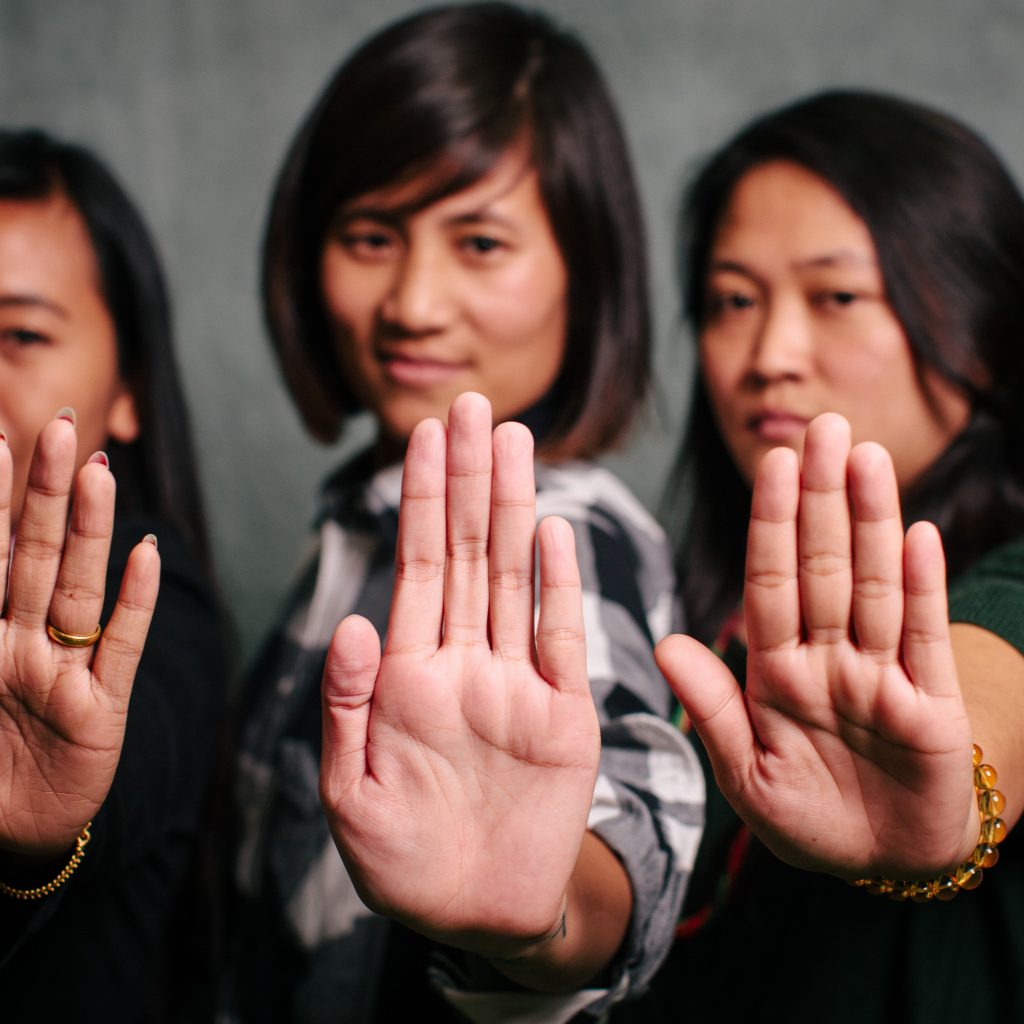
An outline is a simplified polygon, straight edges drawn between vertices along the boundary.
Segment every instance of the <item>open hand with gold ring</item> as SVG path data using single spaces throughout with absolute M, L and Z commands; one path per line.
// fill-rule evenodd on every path
M 99 625 L 114 515 L 115 482 L 104 455 L 98 452 L 75 474 L 77 438 L 72 414 L 63 411 L 41 431 L 32 460 L 22 507 L 12 515 L 12 456 L 7 444 L 0 442 L 0 595 L 5 607 L 0 623 L 0 850 L 25 856 L 54 857 L 66 852 L 106 798 L 120 755 L 132 683 L 151 619 L 159 584 L 159 561 L 154 538 L 141 539 L 129 559 L 113 614 L 104 629 Z M 69 520 L 68 510 L 74 481 L 75 498 Z

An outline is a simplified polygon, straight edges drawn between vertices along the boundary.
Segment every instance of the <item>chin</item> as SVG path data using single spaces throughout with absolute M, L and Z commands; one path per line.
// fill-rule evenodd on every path
M 405 444 L 417 424 L 425 419 L 433 417 L 444 419 L 433 406 L 422 405 L 406 401 L 401 403 L 402 408 L 398 410 L 390 410 L 386 407 L 373 412 L 374 416 L 378 421 L 380 434 L 385 437 Z

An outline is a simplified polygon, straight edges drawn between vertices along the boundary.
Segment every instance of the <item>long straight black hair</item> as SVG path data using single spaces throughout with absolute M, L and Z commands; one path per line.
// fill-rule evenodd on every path
M 312 437 L 333 442 L 359 404 L 341 371 L 320 291 L 319 268 L 322 249 L 339 207 L 362 194 L 423 178 L 424 189 L 405 209 L 410 213 L 475 184 L 511 149 L 522 146 L 538 176 L 541 194 L 569 278 L 566 352 L 551 402 L 556 416 L 538 446 L 552 457 L 588 457 L 612 447 L 623 435 L 646 392 L 649 379 L 649 307 L 644 233 L 638 198 L 622 129 L 602 75 L 581 43 L 542 15 L 505 3 L 473 3 L 427 9 L 392 24 L 366 42 L 337 69 L 292 144 L 277 181 L 264 242 L 262 279 L 266 320 L 286 383 Z
M 906 334 L 921 384 L 926 368 L 949 382 L 967 398 L 972 412 L 967 426 L 924 474 L 902 495 L 905 522 L 926 518 L 936 522 L 943 536 L 951 576 L 962 572 L 988 550 L 1024 531 L 1024 346 L 1019 308 L 1024 291 L 1024 199 L 1000 159 L 976 133 L 947 115 L 901 98 L 859 91 L 831 91 L 807 98 L 753 121 L 713 155 L 688 189 L 680 222 L 680 282 L 686 317 L 698 335 L 706 316 L 707 266 L 717 227 L 738 183 L 751 169 L 775 160 L 796 163 L 831 185 L 867 225 L 877 253 L 888 300 Z M 679 543 L 678 566 L 692 629 L 701 639 L 711 640 L 741 597 L 750 493 L 718 433 L 702 382 L 698 378 L 688 434 L 676 462 L 665 509 Z
M 133 397 L 139 421 L 139 439 L 127 445 L 111 440 L 107 445 L 118 482 L 118 515 L 141 513 L 154 516 L 174 528 L 209 572 L 209 550 L 187 412 L 173 351 L 170 308 L 164 277 L 154 244 L 138 210 L 104 164 L 83 146 L 62 142 L 37 129 L 0 130 L 0 200 L 35 201 L 62 194 L 84 220 L 98 266 L 101 293 L 115 327 L 119 374 Z

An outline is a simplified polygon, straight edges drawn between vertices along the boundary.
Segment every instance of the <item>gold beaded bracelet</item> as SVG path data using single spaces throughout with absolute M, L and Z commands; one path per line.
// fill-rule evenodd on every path
M 75 847 L 68 862 L 55 878 L 44 885 L 35 888 L 25 889 L 15 888 L 0 881 L 0 893 L 12 898 L 26 901 L 41 899 L 51 894 L 67 882 L 81 862 L 84 856 L 85 848 L 91 839 L 90 828 L 93 822 L 89 821 L 75 840 Z
M 978 744 L 973 744 L 973 775 L 981 822 L 979 841 L 969 860 L 951 872 L 934 879 L 905 881 L 886 878 L 859 879 L 850 883 L 875 895 L 883 895 L 898 901 L 910 899 L 921 904 L 936 899 L 949 902 L 962 890 L 974 890 L 981 884 L 985 869 L 994 867 L 999 858 L 998 844 L 1004 840 L 1008 831 L 1005 824 L 999 816 L 1005 808 L 1005 797 L 996 789 L 997 773 L 991 765 L 982 763 L 982 751 Z

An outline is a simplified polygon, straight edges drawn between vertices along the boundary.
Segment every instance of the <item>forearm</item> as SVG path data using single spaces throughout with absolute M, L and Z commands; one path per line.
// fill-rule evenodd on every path
M 605 843 L 593 833 L 586 832 L 574 870 L 567 888 L 564 912 L 550 934 L 514 956 L 491 959 L 496 968 L 513 981 L 539 991 L 567 991 L 581 987 L 601 973 L 609 965 L 622 943 L 629 924 L 633 903 L 629 880 L 621 863 Z

